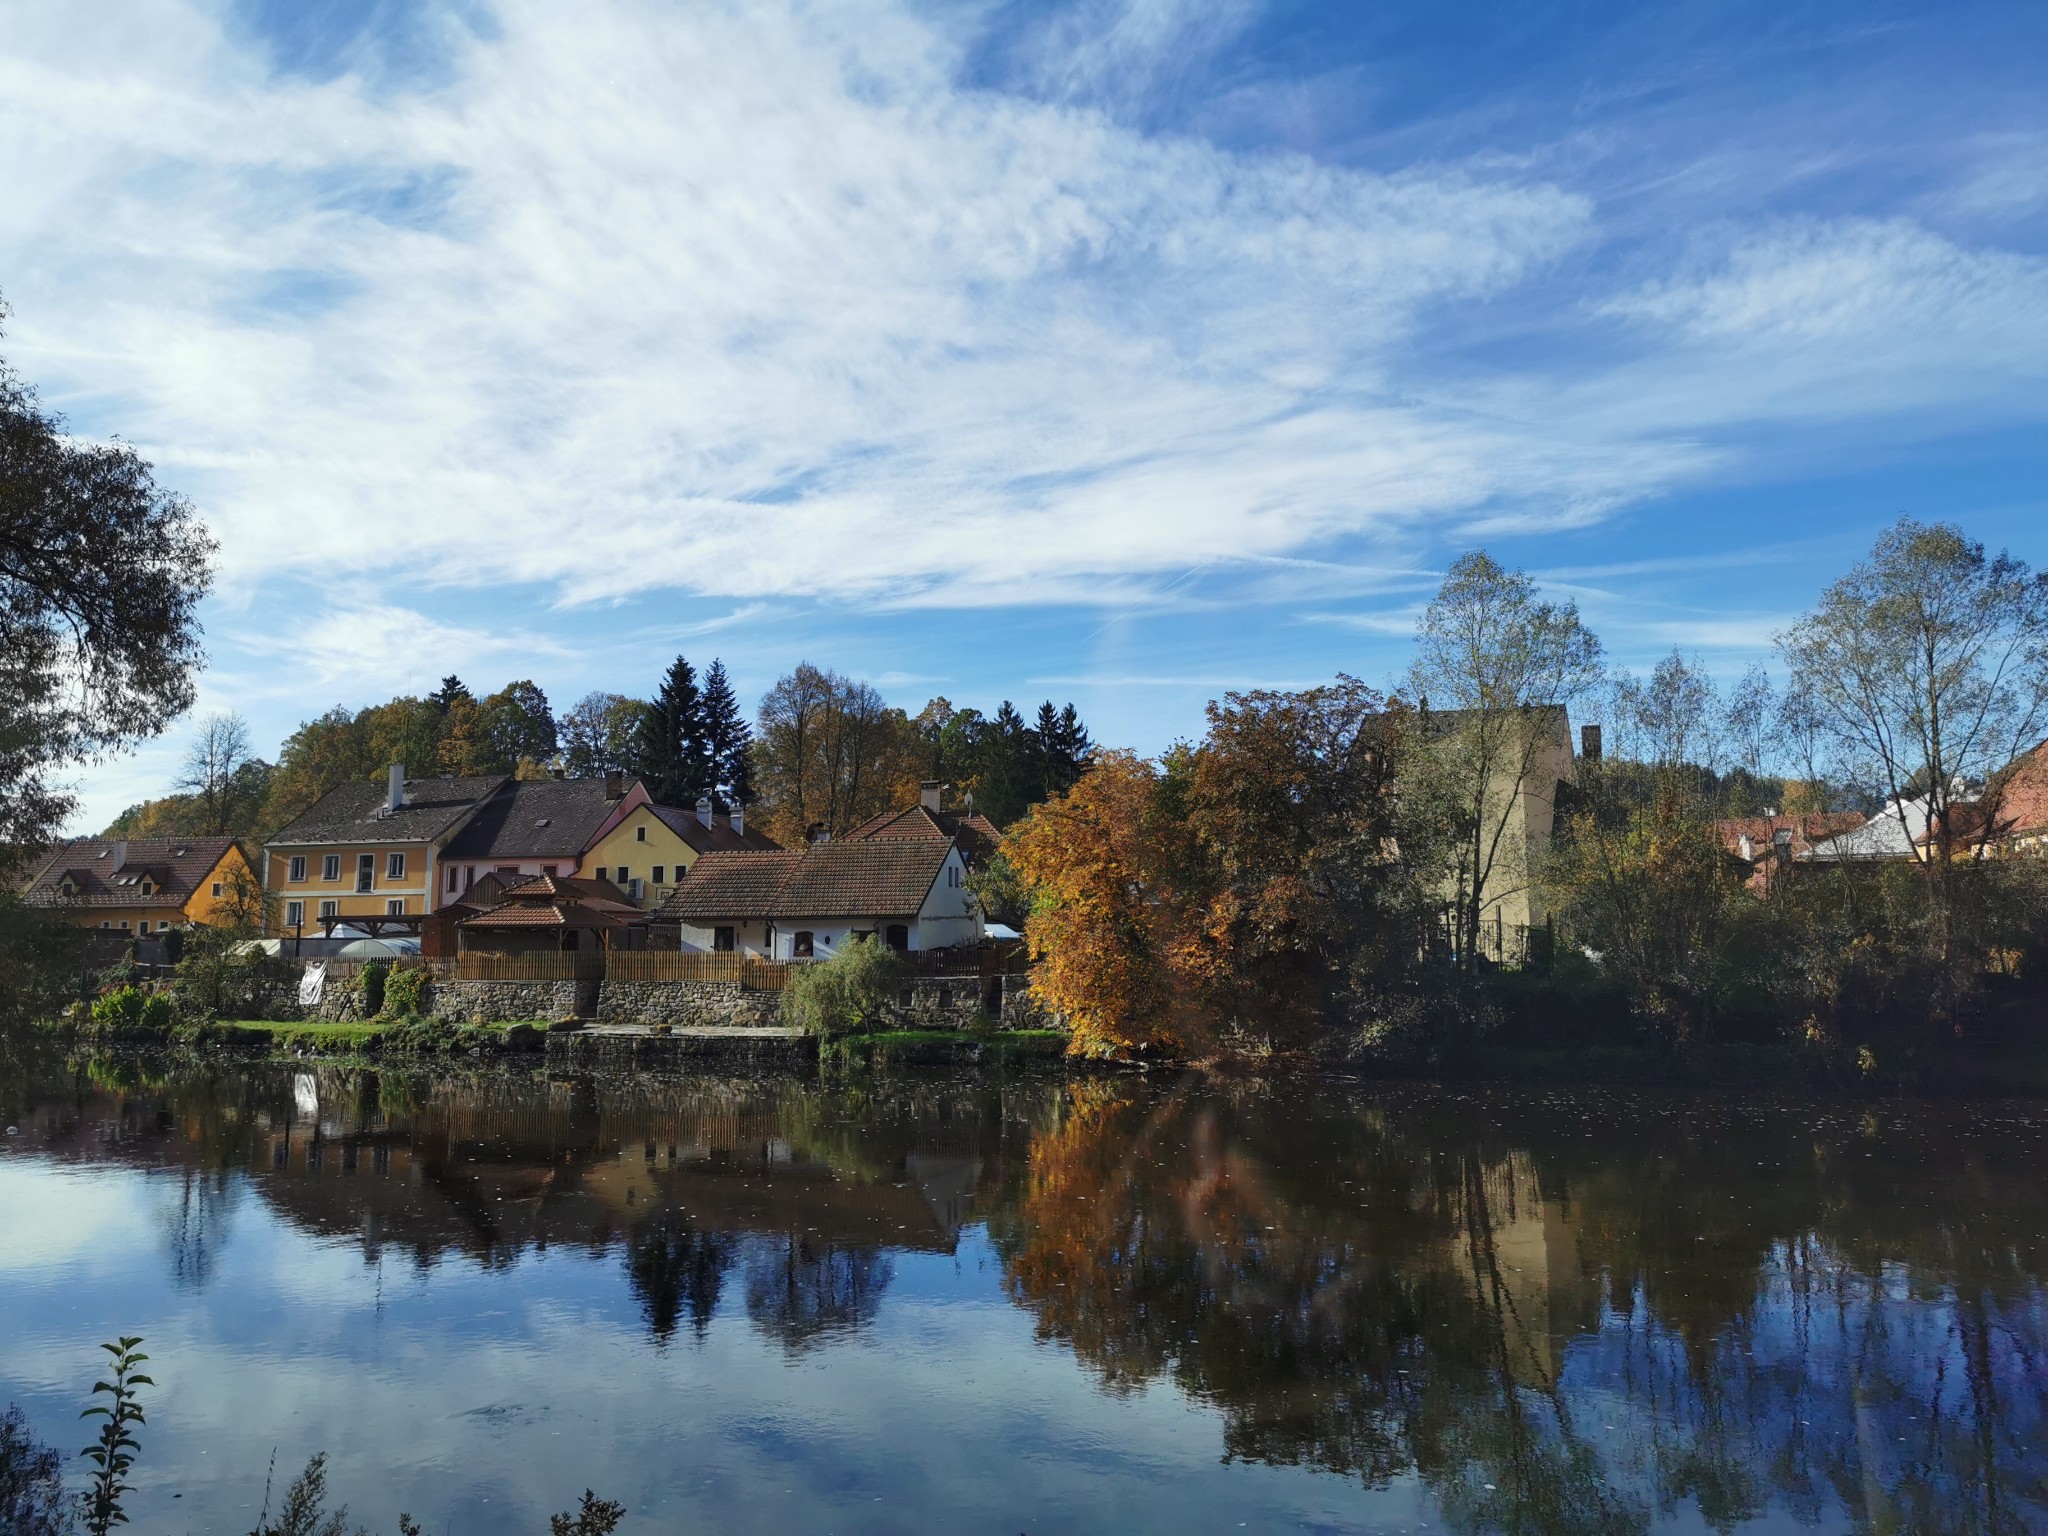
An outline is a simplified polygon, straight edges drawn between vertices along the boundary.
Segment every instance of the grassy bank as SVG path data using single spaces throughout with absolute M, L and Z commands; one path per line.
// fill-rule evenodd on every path
M 59 1020 L 43 1027 L 46 1035 L 67 1044 L 158 1048 L 201 1051 L 220 1049 L 282 1055 L 337 1057 L 393 1055 L 501 1054 L 542 1050 L 550 1024 L 543 1021 L 498 1021 L 476 1024 L 417 1019 L 349 1022 L 255 1020 L 179 1026 L 167 1030 L 83 1028 Z

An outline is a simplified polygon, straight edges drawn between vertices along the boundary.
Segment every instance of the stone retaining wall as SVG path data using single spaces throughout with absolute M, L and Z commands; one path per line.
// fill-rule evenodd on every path
M 578 983 L 574 981 L 510 981 L 438 980 L 431 985 L 427 1007 L 434 1016 L 461 1022 L 484 1022 L 526 1020 L 550 1021 L 574 1015 Z
M 686 981 L 660 982 L 619 982 L 607 980 L 599 990 L 596 1019 L 599 1024 L 667 1024 L 682 1028 L 766 1027 L 779 1023 L 780 993 L 746 990 L 733 983 Z

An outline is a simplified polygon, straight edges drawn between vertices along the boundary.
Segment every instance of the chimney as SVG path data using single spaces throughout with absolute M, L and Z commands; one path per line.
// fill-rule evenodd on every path
M 744 813 L 743 805 L 735 803 L 729 815 L 731 830 L 736 837 L 743 838 L 745 834 Z
M 395 813 L 405 805 L 405 788 L 406 770 L 404 764 L 396 762 L 389 765 L 387 780 L 387 794 L 385 810 L 387 814 Z
M 606 772 L 605 781 L 606 800 L 618 800 L 624 796 L 623 772 L 614 770 Z
M 1600 763 L 1602 756 L 1602 727 L 1598 724 L 1584 724 L 1581 729 L 1581 759 L 1588 763 Z
M 696 809 L 697 815 L 701 825 L 709 830 L 713 824 L 713 801 L 708 795 L 699 798 Z
M 112 872 L 117 872 L 124 868 L 128 845 L 127 840 L 121 839 L 114 842 L 112 846 Z
M 942 809 L 944 785 L 940 780 L 923 780 L 920 785 L 920 804 L 927 812 L 938 813 Z

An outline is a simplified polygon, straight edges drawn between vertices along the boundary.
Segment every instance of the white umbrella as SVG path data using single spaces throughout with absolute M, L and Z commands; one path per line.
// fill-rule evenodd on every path
M 337 958 L 348 960 L 361 960 L 394 958 L 419 952 L 416 940 L 393 940 L 364 938 L 350 942 L 338 951 Z

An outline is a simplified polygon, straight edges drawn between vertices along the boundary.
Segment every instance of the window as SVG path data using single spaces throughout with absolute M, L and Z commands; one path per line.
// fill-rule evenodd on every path
M 618 884 L 625 885 L 630 882 L 630 869 L 626 866 L 618 866 L 616 878 Z
M 101 927 L 104 930 L 111 930 L 112 926 L 111 920 L 102 920 Z
M 222 897 L 224 893 L 224 883 L 216 881 L 211 883 L 211 896 L 217 899 Z
M 151 926 L 150 920 L 140 920 L 138 927 L 138 932 L 145 935 L 150 932 Z
M 341 879 L 341 860 L 338 854 L 323 855 L 323 867 L 322 880 L 331 882 Z
M 541 874 L 548 877 L 556 877 L 559 872 L 559 865 L 552 864 L 545 864 L 541 866 Z
M 119 924 L 119 929 L 124 932 L 130 930 L 130 923 L 126 920 L 121 920 Z
M 325 899 L 320 902 L 319 914 L 321 918 L 339 917 L 339 901 L 332 899 Z
M 371 891 L 374 887 L 375 856 L 371 853 L 358 854 L 355 888 L 358 893 Z
M 792 958 L 810 958 L 814 956 L 814 934 L 808 930 L 799 930 L 792 935 Z
M 152 881 L 145 877 L 140 884 L 140 891 L 143 896 L 149 896 L 154 894 L 155 887 Z
M 303 926 L 304 916 L 304 902 L 299 900 L 291 900 L 285 904 L 285 922 L 288 927 L 297 928 Z
M 387 853 L 387 878 L 393 880 L 404 879 L 406 872 L 406 854 L 400 850 Z
M 907 952 L 909 948 L 909 932 L 907 926 L 902 924 L 893 924 L 887 926 L 885 938 L 888 947 L 899 952 Z
M 387 898 L 386 915 L 404 915 L 406 908 L 406 904 L 404 898 Z
M 290 857 L 288 868 L 288 881 L 292 883 L 301 883 L 305 881 L 307 869 L 307 860 L 304 855 Z
M 657 886 L 664 884 L 665 866 L 652 866 L 652 883 Z
M 646 841 L 647 827 L 643 824 L 636 826 L 636 841 L 644 843 Z
M 627 883 L 628 894 L 633 901 L 638 902 L 644 898 L 644 886 L 642 881 L 635 879 Z
M 713 948 L 715 952 L 732 952 L 736 948 L 734 928 L 729 926 L 714 927 Z
M 607 868 L 603 866 L 598 866 L 595 871 L 595 878 L 601 881 L 608 879 L 608 873 Z
M 460 870 L 458 866 L 450 865 L 447 869 L 447 875 L 446 888 L 448 893 L 453 894 L 458 892 L 459 886 Z

